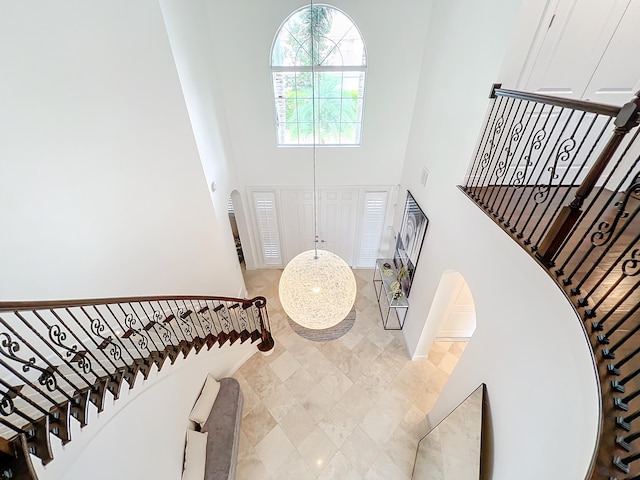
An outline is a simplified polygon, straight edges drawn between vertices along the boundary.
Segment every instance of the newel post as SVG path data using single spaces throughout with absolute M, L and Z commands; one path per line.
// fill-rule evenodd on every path
M 261 341 L 258 345 L 257 349 L 266 355 L 272 354 L 275 343 L 270 330 L 270 324 L 266 307 L 266 297 L 256 297 L 253 301 L 258 310 L 258 319 L 260 324 L 261 334 Z
M 553 258 L 582 213 L 581 208 L 585 199 L 589 196 L 617 149 L 628 132 L 640 123 L 640 92 L 636 92 L 636 97 L 621 108 L 614 122 L 615 129 L 611 137 L 582 182 L 575 194 L 573 201 L 568 205 L 563 206 L 551 227 L 543 239 L 536 253 L 536 257 L 548 267 L 553 265 Z

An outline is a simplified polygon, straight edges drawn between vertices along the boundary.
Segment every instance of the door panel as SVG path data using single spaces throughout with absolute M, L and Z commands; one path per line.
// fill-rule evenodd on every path
M 588 87 L 594 92 L 598 89 L 604 93 L 608 92 L 614 94 L 606 98 L 617 98 L 622 96 L 620 89 L 628 89 L 629 85 L 619 77 L 618 73 L 628 58 L 631 42 L 625 50 L 613 52 L 611 41 L 620 25 L 624 24 L 623 33 L 619 34 L 621 40 L 634 41 L 628 37 L 640 38 L 637 29 L 632 29 L 633 19 L 622 21 L 628 6 L 633 3 L 639 3 L 635 0 L 559 0 L 553 16 L 541 32 L 542 40 L 538 40 L 539 47 L 526 82 L 524 86 L 524 90 L 572 98 L 585 98 Z M 600 71 L 599 80 L 591 86 L 590 83 L 603 58 L 609 58 L 609 69 Z M 629 95 L 622 102 L 628 101 Z
M 320 189 L 319 194 L 318 218 L 319 222 L 318 232 L 319 236 L 319 247 L 337 254 L 349 265 L 353 265 L 353 254 L 355 239 L 358 190 L 354 189 Z
M 584 92 L 584 98 L 596 102 L 617 105 L 622 105 L 631 99 L 640 87 L 640 65 L 634 52 L 635 47 L 640 44 L 640 0 L 631 0 L 618 24 L 599 63 Z
M 313 191 L 310 189 L 281 189 L 283 229 L 285 260 L 285 264 L 301 252 L 313 249 L 314 245 Z

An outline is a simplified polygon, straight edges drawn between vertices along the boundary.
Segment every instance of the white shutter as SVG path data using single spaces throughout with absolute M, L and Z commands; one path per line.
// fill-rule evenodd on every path
M 373 268 L 378 257 L 384 226 L 388 191 L 366 191 L 364 199 L 364 206 L 360 244 L 356 265 L 360 268 Z
M 253 192 L 253 198 L 260 243 L 262 250 L 264 265 L 275 266 L 282 266 L 282 260 L 276 208 L 275 192 Z

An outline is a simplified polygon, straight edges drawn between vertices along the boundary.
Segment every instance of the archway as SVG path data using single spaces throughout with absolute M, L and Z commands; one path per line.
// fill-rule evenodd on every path
M 476 313 L 472 293 L 465 279 L 459 272 L 452 270 L 446 270 L 442 275 L 414 355 L 413 359 L 427 358 L 434 342 L 467 342 L 472 336 L 476 328 Z
M 235 190 L 231 192 L 228 203 L 228 213 L 231 229 L 233 235 L 239 262 L 246 268 L 253 269 L 255 265 L 246 216 L 244 210 L 241 197 L 238 191 Z

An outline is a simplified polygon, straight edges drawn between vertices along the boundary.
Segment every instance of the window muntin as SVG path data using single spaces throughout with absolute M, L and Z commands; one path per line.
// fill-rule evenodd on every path
M 363 40 L 355 24 L 343 13 L 333 7 L 325 5 L 313 5 L 294 12 L 284 23 L 276 36 L 272 50 L 272 72 L 277 128 L 278 145 L 360 145 L 366 66 L 366 54 Z

